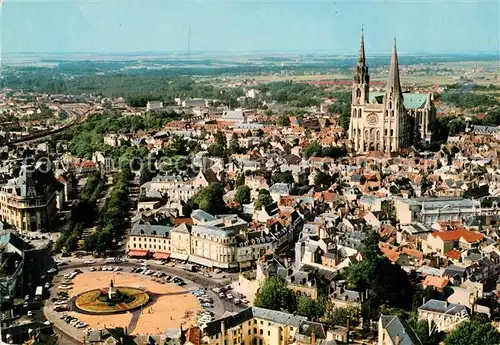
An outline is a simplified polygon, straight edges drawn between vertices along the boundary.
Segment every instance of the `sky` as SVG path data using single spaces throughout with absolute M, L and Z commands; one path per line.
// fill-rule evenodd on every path
M 485 0 L 390 0 L 256 1 L 228 0 L 224 1 L 116 0 L 45 0 L 3 0 L 1 22 L 1 45 L 3 53 L 74 52 L 109 53 L 136 52 L 187 52 L 190 45 L 190 51 L 242 53 L 264 52 L 273 53 L 305 53 L 328 52 L 343 54 L 356 54 L 359 48 L 360 30 L 364 27 L 367 54 L 391 52 L 393 39 L 397 38 L 399 54 L 424 53 L 487 53 L 498 52 L 500 48 L 500 2 Z

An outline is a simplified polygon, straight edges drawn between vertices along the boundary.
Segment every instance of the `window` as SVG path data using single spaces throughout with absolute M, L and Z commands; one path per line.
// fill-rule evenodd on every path
M 268 332 L 268 336 L 270 336 L 271 335 L 269 330 Z
M 263 329 L 260 329 L 260 335 L 263 335 Z

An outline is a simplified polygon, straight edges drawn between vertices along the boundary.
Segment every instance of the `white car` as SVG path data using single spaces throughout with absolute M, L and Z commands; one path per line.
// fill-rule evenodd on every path
M 70 325 L 74 326 L 81 321 L 77 319 L 73 319 L 75 320 L 70 321 Z
M 226 296 L 227 299 L 231 300 L 233 297 L 233 295 L 228 293 Z
M 83 262 L 86 264 L 93 264 L 96 262 L 93 260 L 87 260 Z

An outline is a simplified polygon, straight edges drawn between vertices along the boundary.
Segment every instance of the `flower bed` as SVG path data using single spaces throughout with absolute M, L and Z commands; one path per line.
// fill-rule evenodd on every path
M 90 290 L 82 293 L 75 298 L 74 305 L 79 312 L 90 314 L 108 314 L 124 312 L 140 308 L 148 303 L 150 298 L 147 292 L 139 289 L 127 287 L 117 287 L 116 289 L 125 297 L 120 301 L 106 301 L 100 298 L 103 294 L 103 289 L 98 289 Z

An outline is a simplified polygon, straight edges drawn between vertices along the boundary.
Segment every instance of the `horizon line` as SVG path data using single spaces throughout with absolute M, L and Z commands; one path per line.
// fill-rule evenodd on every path
M 193 54 L 198 55 L 208 54 L 243 55 L 262 55 L 266 54 L 275 55 L 312 55 L 335 54 L 336 56 L 357 57 L 357 52 L 345 52 L 324 50 L 304 51 L 296 50 L 298 51 L 268 51 L 264 50 L 246 51 L 232 51 L 214 50 L 192 51 L 160 50 L 156 51 L 152 50 L 139 51 L 118 51 L 114 52 L 84 51 L 35 51 L 25 52 L 21 51 L 11 52 L 0 52 L 0 58 L 10 55 L 48 55 L 65 54 L 108 55 L 134 55 L 142 54 L 153 55 L 170 54 L 192 56 Z M 500 55 L 500 51 L 442 51 L 438 52 L 414 51 L 398 51 L 398 55 L 428 55 L 432 56 L 439 55 Z M 371 55 L 391 55 L 393 51 L 378 51 L 367 54 L 367 58 Z

